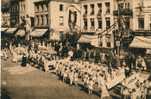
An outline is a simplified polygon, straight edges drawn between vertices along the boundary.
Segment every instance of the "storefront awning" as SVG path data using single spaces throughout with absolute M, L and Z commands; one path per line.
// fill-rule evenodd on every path
M 1 28 L 2 33 L 3 32 L 7 30 L 9 28 Z
M 77 41 L 80 43 L 93 43 L 91 42 L 95 40 L 99 37 L 97 35 L 81 35 L 80 39 Z
M 33 0 L 33 2 L 40 2 L 44 0 L 42 0 Z
M 100 47 L 99 44 L 99 39 L 97 37 L 95 40 L 94 38 L 91 42 L 91 45 L 95 47 Z
M 18 29 L 16 28 L 9 28 L 5 31 L 7 32 L 5 33 L 12 34 Z
M 25 36 L 25 30 L 21 29 L 20 30 L 19 29 L 15 35 L 18 36 L 22 37 Z
M 129 47 L 136 48 L 146 48 L 151 49 L 151 36 L 146 37 L 140 36 L 136 36 L 133 40 Z
M 36 29 L 29 34 L 33 37 L 41 37 L 49 30 L 47 29 Z
M 50 40 L 55 41 L 60 41 L 61 39 L 60 38 L 60 34 L 56 32 L 52 33 L 52 35 L 50 36 Z

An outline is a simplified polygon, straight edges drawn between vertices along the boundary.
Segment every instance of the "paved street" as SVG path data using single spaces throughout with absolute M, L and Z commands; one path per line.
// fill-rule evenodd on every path
M 2 60 L 2 99 L 61 99 L 97 99 L 101 98 L 95 95 L 89 95 L 85 92 L 80 90 L 80 89 L 73 86 L 70 86 L 67 84 L 62 83 L 60 80 L 58 80 L 56 76 L 50 73 L 46 73 L 37 69 L 30 67 L 21 67 L 17 64 L 13 63 L 9 60 L 10 61 L 4 61 Z

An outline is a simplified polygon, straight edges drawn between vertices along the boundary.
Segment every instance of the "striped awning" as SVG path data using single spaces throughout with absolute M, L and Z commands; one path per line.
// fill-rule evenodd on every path
M 18 36 L 22 37 L 25 36 L 25 30 L 21 29 L 19 29 L 15 35 Z
M 45 0 L 33 0 L 33 2 L 40 2 Z
M 7 30 L 9 28 L 1 28 L 2 33 L 3 32 Z
M 95 40 L 99 37 L 97 35 L 81 35 L 80 39 L 77 41 L 80 43 L 93 43 L 91 42 Z
M 41 37 L 49 30 L 47 29 L 36 29 L 29 34 L 33 37 Z

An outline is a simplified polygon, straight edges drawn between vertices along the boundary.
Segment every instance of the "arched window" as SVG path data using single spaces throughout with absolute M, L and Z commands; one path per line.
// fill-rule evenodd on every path
M 42 21 L 41 25 L 44 25 L 44 15 L 41 15 L 41 19 Z
M 48 14 L 46 15 L 47 23 L 46 23 L 48 26 Z
M 38 16 L 36 16 L 35 19 L 35 26 L 39 25 L 38 24 Z
M 45 4 L 43 4 L 43 10 L 46 11 L 47 11 L 47 5 Z
M 40 15 L 39 18 L 39 25 L 42 25 L 42 19 Z
M 39 12 L 43 11 L 42 10 L 42 6 L 40 4 L 39 6 Z
M 43 21 L 44 25 L 47 25 L 47 16 L 45 14 L 43 17 L 43 18 L 44 23 Z

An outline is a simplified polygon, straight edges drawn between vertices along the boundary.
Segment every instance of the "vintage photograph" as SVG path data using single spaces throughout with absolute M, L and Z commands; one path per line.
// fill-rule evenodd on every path
M 151 99 L 151 0 L 1 0 L 1 29 L 0 27 L 1 35 L 1 49 L 0 53 L 1 57 L 1 99 Z

